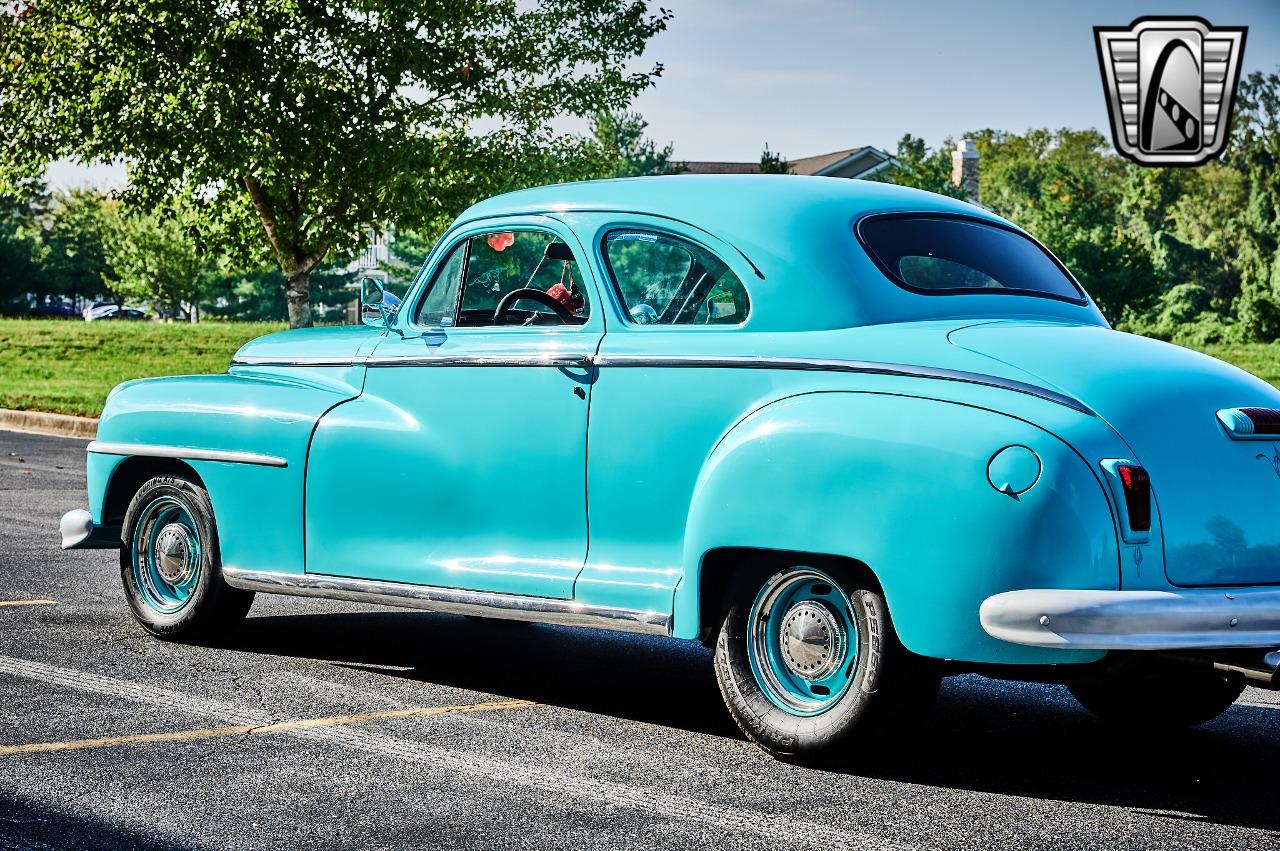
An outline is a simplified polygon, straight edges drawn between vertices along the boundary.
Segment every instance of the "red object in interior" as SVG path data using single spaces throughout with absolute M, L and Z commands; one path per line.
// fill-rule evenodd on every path
M 562 283 L 557 283 L 547 290 L 548 295 L 554 298 L 573 314 L 577 315 L 581 308 L 574 296 Z
M 500 252 L 513 245 L 515 240 L 513 232 L 500 232 L 487 235 L 487 242 L 491 249 L 495 251 Z
M 1116 468 L 1123 486 L 1130 529 L 1134 531 L 1149 531 L 1151 527 L 1151 502 L 1149 473 L 1143 468 L 1135 465 L 1120 465 Z

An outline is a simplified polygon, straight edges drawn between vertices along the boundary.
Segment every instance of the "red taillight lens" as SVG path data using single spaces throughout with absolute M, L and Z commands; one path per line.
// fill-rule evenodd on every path
M 1151 527 L 1151 513 L 1150 480 L 1148 473 L 1144 468 L 1134 465 L 1119 465 L 1116 469 L 1122 482 L 1130 530 L 1141 532 L 1149 531 Z

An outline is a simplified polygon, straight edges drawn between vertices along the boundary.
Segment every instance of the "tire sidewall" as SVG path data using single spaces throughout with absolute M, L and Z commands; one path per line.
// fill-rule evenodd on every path
M 185 479 L 173 476 L 158 476 L 144 483 L 130 502 L 122 526 L 121 572 L 126 598 L 136 619 L 147 631 L 159 636 L 172 636 L 193 629 L 202 622 L 221 581 L 218 543 L 212 505 L 207 493 L 203 488 Z M 200 543 L 200 570 L 196 585 L 185 605 L 175 612 L 163 613 L 151 607 L 137 585 L 134 568 L 133 538 L 137 524 L 144 509 L 155 499 L 166 496 L 179 500 L 187 510 L 196 525 Z

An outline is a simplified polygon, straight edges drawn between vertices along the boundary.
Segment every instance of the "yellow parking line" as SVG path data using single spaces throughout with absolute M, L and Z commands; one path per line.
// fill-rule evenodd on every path
M 453 713 L 483 712 L 534 706 L 535 702 L 522 700 L 509 700 L 473 704 L 426 707 L 349 715 L 304 719 L 257 725 L 240 725 L 194 730 L 92 739 L 0 746 L 0 756 L 28 753 L 89 749 L 141 743 L 196 740 L 228 736 L 283 732 L 318 727 L 355 724 L 381 720 L 432 716 Z
M 16 600 L 0 601 L 0 607 L 28 606 L 37 605 L 54 605 L 57 601 L 46 599 L 25 599 L 23 600 Z

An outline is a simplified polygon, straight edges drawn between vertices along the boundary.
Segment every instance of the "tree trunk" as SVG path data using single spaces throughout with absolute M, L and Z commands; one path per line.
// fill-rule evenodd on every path
M 309 286 L 311 269 L 286 276 L 285 290 L 287 303 L 289 325 L 292 329 L 311 327 L 313 324 L 311 312 Z

